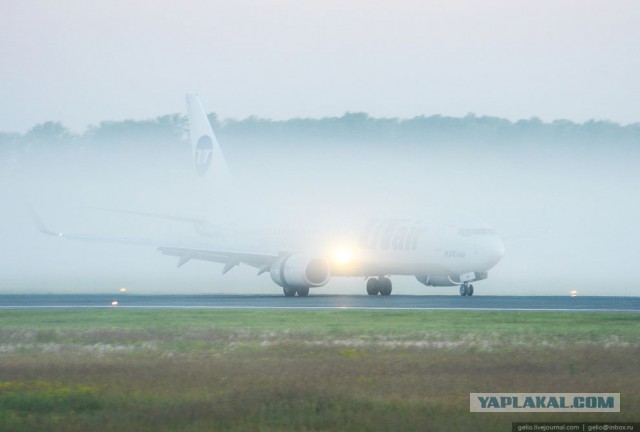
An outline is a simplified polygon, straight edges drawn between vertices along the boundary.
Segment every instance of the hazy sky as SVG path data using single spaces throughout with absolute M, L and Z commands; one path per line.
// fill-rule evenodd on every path
M 409 0 L 237 1 L 97 0 L 37 1 L 0 0 L 0 131 L 24 131 L 38 122 L 57 120 L 78 131 L 98 121 L 149 118 L 168 113 L 184 112 L 184 92 L 198 90 L 207 109 L 225 117 L 261 116 L 280 119 L 301 116 L 340 115 L 346 111 L 366 111 L 376 116 L 407 117 L 423 114 L 464 115 L 469 112 L 517 119 L 538 116 L 547 121 L 562 117 L 580 122 L 593 118 L 629 123 L 640 122 L 640 1 L 549 0 L 421 1 Z

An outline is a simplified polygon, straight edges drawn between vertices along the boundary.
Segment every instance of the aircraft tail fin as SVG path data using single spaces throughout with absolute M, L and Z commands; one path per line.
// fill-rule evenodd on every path
M 196 175 L 207 183 L 207 187 L 216 190 L 225 190 L 231 188 L 228 169 L 221 149 L 199 97 L 196 93 L 188 93 L 186 97 L 189 125 L 189 130 L 193 161 Z

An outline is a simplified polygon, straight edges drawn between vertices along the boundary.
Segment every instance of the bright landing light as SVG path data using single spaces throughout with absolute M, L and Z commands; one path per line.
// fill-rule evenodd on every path
M 339 248 L 335 250 L 334 259 L 337 264 L 343 265 L 346 265 L 352 262 L 354 255 L 352 250 L 348 248 Z

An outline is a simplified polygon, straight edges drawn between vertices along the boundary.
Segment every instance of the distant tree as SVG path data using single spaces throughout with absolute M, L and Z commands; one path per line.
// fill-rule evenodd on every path
M 263 133 L 268 133 L 272 132 L 274 122 L 270 120 L 259 118 L 255 116 L 251 116 L 239 121 L 235 120 L 227 120 L 224 124 L 223 129 L 228 133 L 234 133 L 240 135 L 259 135 Z
M 69 143 L 75 136 L 60 122 L 55 122 L 49 121 L 37 125 L 30 129 L 24 136 L 24 141 L 31 145 L 53 147 L 63 144 Z
M 75 150 L 77 136 L 71 132 L 60 122 L 56 122 L 48 121 L 34 126 L 25 134 L 19 139 L 21 146 L 20 155 L 26 160 L 48 159 L 52 157 L 62 157 L 63 153 Z
M 214 131 L 220 130 L 221 126 L 221 122 L 220 122 L 216 113 L 209 113 L 207 116 L 210 123 Z M 185 130 L 188 125 L 188 121 L 185 116 L 183 119 L 185 127 Z
M 295 118 L 288 120 L 273 120 L 251 116 L 241 120 L 232 119 L 221 121 L 214 112 L 207 116 L 222 141 L 240 145 L 272 145 L 340 145 L 345 142 L 364 142 L 368 145 L 391 144 L 434 146 L 461 143 L 468 145 L 483 144 L 484 148 L 493 144 L 548 145 L 576 143 L 593 145 L 619 143 L 640 146 L 640 122 L 625 126 L 609 121 L 595 120 L 579 123 L 560 119 L 548 123 L 534 117 L 513 122 L 507 119 L 470 113 L 463 118 L 438 115 L 421 116 L 405 119 L 372 117 L 365 112 L 348 112 L 341 116 L 315 118 Z M 36 125 L 25 134 L 0 133 L 0 156 L 40 153 L 59 148 L 76 149 L 80 148 L 129 151 L 157 149 L 169 154 L 187 154 L 188 120 L 184 115 L 173 114 L 146 120 L 105 121 L 90 127 L 80 136 L 73 134 L 59 122 L 47 122 Z
M 104 121 L 96 126 L 90 126 L 83 137 L 90 145 L 111 149 L 126 149 L 145 148 L 149 146 L 163 146 L 181 143 L 185 138 L 186 117 L 176 114 L 158 117 L 150 120 L 135 120 L 129 119 L 121 121 Z

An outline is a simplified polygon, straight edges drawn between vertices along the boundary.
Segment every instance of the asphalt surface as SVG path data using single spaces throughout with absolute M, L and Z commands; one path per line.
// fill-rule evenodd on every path
M 542 311 L 625 312 L 640 313 L 640 297 L 599 297 L 519 296 L 419 296 L 393 295 L 388 297 L 360 295 L 311 295 L 305 298 L 264 295 L 137 295 L 121 294 L 107 295 L 81 294 L 11 295 L 0 295 L 0 309 L 65 308 L 87 308 L 114 307 L 113 302 L 117 302 L 116 308 L 199 308 L 222 309 L 278 309 L 285 310 L 300 309 L 305 310 L 326 309 L 349 310 L 455 310 L 510 311 L 521 310 Z

